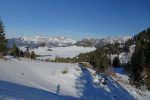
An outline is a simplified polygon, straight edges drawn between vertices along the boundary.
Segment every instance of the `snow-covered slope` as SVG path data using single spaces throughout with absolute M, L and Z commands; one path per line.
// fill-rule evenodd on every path
M 113 79 L 116 81 L 123 87 L 132 95 L 137 99 L 135 100 L 149 100 L 150 96 L 150 92 L 143 88 L 144 89 L 138 89 L 130 85 L 129 80 L 129 76 L 124 73 L 123 68 L 114 68 L 112 69 L 116 74 L 116 76 L 113 76 Z
M 11 61 L 0 61 L 0 80 L 10 82 L 19 84 L 23 85 L 40 89 L 48 91 L 55 93 L 57 88 L 57 85 L 60 84 L 61 90 L 60 88 L 60 93 L 62 93 L 66 95 L 74 96 L 78 97 L 77 90 L 75 87 L 75 81 L 80 75 L 81 71 L 77 71 L 76 69 L 79 69 L 78 64 L 74 64 L 56 63 L 47 63 L 39 61 L 32 61 L 29 59 L 21 59 L 20 57 L 20 60 L 14 58 L 13 60 L 11 57 Z M 62 71 L 66 70 L 67 68 L 68 72 L 67 74 L 63 74 Z
M 27 37 L 23 36 L 25 37 L 16 38 L 8 39 L 8 47 L 12 47 L 12 46 L 14 43 L 18 46 L 28 46 L 33 48 L 41 46 L 45 46 L 45 45 L 49 47 L 65 46 L 69 46 L 74 44 L 75 42 L 76 44 L 76 41 L 72 39 L 61 37 L 50 37 L 36 36 Z
M 31 60 L 30 59 L 20 58 L 19 59 L 7 57 L 7 60 L 0 60 L 0 97 L 4 98 L 0 100 L 18 100 L 19 99 L 12 99 L 14 95 L 15 96 L 14 98 L 19 96 L 21 97 L 20 99 L 31 100 L 50 100 L 48 99 L 59 100 L 109 100 L 113 100 L 116 98 L 123 100 L 134 100 L 134 99 L 127 91 L 123 91 L 123 88 L 116 84 L 116 88 L 115 86 L 114 88 L 110 78 L 108 81 L 108 85 L 104 85 L 98 80 L 104 77 L 100 75 L 97 76 L 98 84 L 94 84 L 93 80 L 95 72 L 91 70 L 93 69 L 89 69 L 82 71 L 79 64 L 72 64 L 44 62 Z M 57 96 L 56 94 L 58 83 L 60 87 L 59 89 L 60 95 Z M 13 83 L 20 84 L 21 86 L 10 84 Z M 46 99 L 42 99 L 44 96 L 48 98 Z M 43 90 L 45 90 L 49 92 L 45 93 Z M 67 73 L 63 73 L 63 71 L 67 71 Z M 35 99 L 35 97 L 40 97 L 37 99 Z M 72 98 L 68 97 L 72 95 Z M 6 98 L 4 97 L 9 97 L 8 99 Z M 28 88 L 27 87 L 31 87 L 30 89 Z M 42 89 L 40 90 L 36 90 L 38 89 Z M 40 93 L 40 95 L 37 94 Z M 61 94 L 62 98 L 60 96 Z M 6 83 L 9 82 L 11 83 Z M 113 97 L 116 96 L 115 98 Z M 66 99 L 69 98 L 71 99 Z
M 104 42 L 105 41 L 107 43 L 109 43 L 114 44 L 115 42 L 120 43 L 125 43 L 128 39 L 132 39 L 131 38 L 130 36 L 125 36 L 123 37 L 109 37 L 105 38 Z
M 70 96 L 59 95 L 55 93 L 50 92 L 35 88 L 25 86 L 9 82 L 3 81 L 0 80 L 0 100 L 78 100 L 78 98 Z

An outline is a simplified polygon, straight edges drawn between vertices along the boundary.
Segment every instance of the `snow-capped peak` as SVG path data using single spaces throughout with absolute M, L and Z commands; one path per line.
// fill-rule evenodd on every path
M 41 42 L 57 42 L 70 43 L 74 44 L 76 41 L 72 39 L 70 39 L 63 37 L 48 37 L 40 36 L 36 36 L 28 37 L 25 36 L 20 38 L 22 41 L 32 42 L 36 43 Z
M 43 44 L 50 47 L 65 46 L 69 46 L 75 44 L 76 42 L 75 40 L 63 37 L 52 37 L 38 36 L 30 36 L 32 37 L 22 36 L 24 37 L 9 39 L 8 42 L 9 47 L 13 45 L 14 43 L 19 46 L 28 46 L 37 47 L 39 45 Z

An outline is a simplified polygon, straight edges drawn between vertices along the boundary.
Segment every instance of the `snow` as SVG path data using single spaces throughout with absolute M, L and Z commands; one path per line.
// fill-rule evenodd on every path
M 125 91 L 126 90 L 138 100 L 149 100 L 150 96 L 150 92 L 146 90 L 142 91 L 144 90 L 141 90 L 137 89 L 129 84 L 129 80 L 127 79 L 129 79 L 128 75 L 124 74 L 123 72 L 123 68 L 113 68 L 113 70 L 116 74 L 115 78 L 114 75 L 112 78 L 116 81 L 123 87 L 124 87 Z M 138 94 L 141 93 L 143 94 Z
M 30 87 L 23 86 L 18 84 L 10 83 L 11 82 L 0 81 L 0 100 L 50 100 L 48 99 L 57 100 L 77 100 L 77 98 L 71 97 L 69 96 L 57 95 L 53 93 L 49 92 L 34 88 Z
M 124 52 L 120 53 L 119 55 L 115 54 L 111 55 L 111 60 L 112 62 L 114 58 L 119 56 L 120 62 L 123 63 L 128 63 L 130 61 L 135 48 L 135 45 L 131 45 L 129 48 L 129 52 L 128 53 Z
M 84 53 L 96 50 L 96 48 L 94 47 L 81 47 L 77 46 L 73 45 L 75 46 L 60 47 L 55 47 L 51 48 L 47 47 L 41 47 L 30 50 L 33 51 L 38 55 L 44 55 L 42 57 L 38 57 L 38 59 L 55 59 L 56 57 L 57 56 L 66 58 L 67 57 L 71 57 L 71 58 L 76 56 L 80 54 L 80 53 Z M 24 46 L 19 48 L 22 50 L 25 51 L 26 49 Z M 48 51 L 48 49 L 50 49 L 53 51 Z
M 16 38 L 8 39 L 8 47 L 12 47 L 14 43 L 18 46 L 20 47 L 21 46 L 31 46 L 29 47 L 33 48 L 41 46 L 39 45 L 44 43 L 44 45 L 51 47 L 64 46 L 68 46 L 72 45 L 76 43 L 76 40 L 70 39 L 71 38 L 59 37 L 52 37 L 38 36 L 29 36 L 31 37 L 27 36 L 23 36 L 25 37 Z
M 120 68 L 112 68 L 111 70 L 117 74 L 120 73 L 118 74 L 123 74 L 124 70 L 122 67 Z
M 129 53 L 123 52 L 118 55 L 116 54 L 111 55 L 111 60 L 112 62 L 115 57 L 119 57 L 120 62 L 123 64 L 124 63 L 128 63 L 128 61 L 130 61 L 132 55 L 129 51 Z
M 76 63 L 73 64 L 69 63 L 59 63 L 45 62 L 28 59 L 22 58 L 17 58 L 17 59 L 13 57 L 7 56 L 7 60 L 0 60 L 0 98 L 5 98 L 0 100 L 5 100 L 9 99 L 16 100 L 20 99 L 20 100 L 24 99 L 37 100 L 49 100 L 50 97 L 54 100 L 107 100 L 113 100 L 114 96 L 116 96 L 118 100 L 119 99 L 124 100 L 134 100 L 134 98 L 118 84 L 112 79 L 108 77 L 107 76 L 108 83 L 107 81 L 107 85 L 101 84 L 103 83 L 98 80 L 100 79 L 104 80 L 105 75 L 101 74 L 96 74 L 94 70 L 90 69 L 85 70 L 81 70 L 81 65 L 80 65 Z M 57 87 L 58 83 L 60 86 L 60 95 L 56 94 Z M 63 74 L 62 71 L 66 70 L 67 68 L 67 73 Z M 115 83 L 115 88 L 114 86 Z
M 134 53 L 135 47 L 136 45 L 134 44 L 135 45 L 131 45 L 129 49 L 132 55 L 133 51 Z
M 64 37 L 51 37 L 37 36 L 33 36 L 29 37 L 25 36 L 23 37 L 21 37 L 22 42 L 27 42 L 31 43 L 29 42 L 40 43 L 47 43 L 51 42 L 56 43 L 61 43 L 58 45 L 68 43 L 72 43 L 72 44 L 76 43 L 76 41 L 71 39 L 68 39 Z
M 94 81 L 95 79 L 100 80 L 102 81 L 99 83 L 99 81 L 96 85 L 96 87 L 98 83 L 99 84 L 101 84 L 97 86 L 99 87 L 102 87 L 104 91 L 109 93 L 110 99 L 114 100 L 114 98 L 112 97 L 116 96 L 117 100 L 134 100 L 134 97 L 131 95 L 125 90 L 124 89 L 123 87 L 110 77 L 105 75 L 102 73 L 98 74 L 95 74 L 97 75 L 93 77 Z M 104 80 L 105 77 L 107 79 L 106 83 L 108 84 L 106 85 L 102 84 L 102 83 Z M 93 74 L 96 72 L 92 72 Z
M 74 88 L 72 87 L 75 87 L 75 82 L 76 78 L 80 75 L 80 71 L 75 71 L 76 69 L 74 68 L 78 68 L 78 64 L 73 64 L 55 63 L 48 63 L 36 61 L 32 61 L 28 59 L 25 59 L 25 61 L 21 59 L 17 61 L 15 58 L 11 60 L 13 61 L 6 61 L 0 62 L 0 67 L 1 71 L 0 72 L 0 80 L 6 81 L 23 85 L 31 87 L 38 88 L 43 90 L 50 91 L 54 93 L 56 92 L 56 86 L 61 83 L 61 90 L 60 92 L 64 94 L 74 96 L 79 96 L 75 93 L 77 93 L 77 90 Z M 69 70 L 67 74 L 62 74 L 62 72 L 60 72 L 66 68 L 68 68 L 68 70 Z M 69 80 L 69 82 L 67 81 L 64 80 Z
M 117 42 L 118 43 L 124 43 L 129 39 L 131 39 L 131 36 L 126 36 L 122 37 L 108 37 L 103 40 L 107 43 L 109 43 L 113 44 Z

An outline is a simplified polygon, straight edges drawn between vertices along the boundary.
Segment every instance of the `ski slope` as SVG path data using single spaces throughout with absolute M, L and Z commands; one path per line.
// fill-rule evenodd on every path
M 92 74 L 96 72 L 91 69 L 85 70 L 86 71 L 81 70 L 80 65 L 78 64 L 62 63 L 58 63 L 44 62 L 32 60 L 31 59 L 19 58 L 17 59 L 12 57 L 8 57 L 7 60 L 0 60 L 0 100 L 31 100 L 47 100 L 51 99 L 56 100 L 113 100 L 115 95 L 117 99 L 123 98 L 120 100 L 134 100 L 133 96 L 132 96 L 118 84 L 116 84 L 116 87 L 111 87 L 114 85 L 112 81 L 114 81 L 114 80 L 110 78 L 106 79 L 108 80 L 108 85 L 104 85 L 101 83 L 97 81 L 99 85 L 95 85 L 94 80 L 99 80 L 97 79 L 104 77 L 100 75 L 96 75 L 97 77 L 92 76 L 94 75 Z M 60 86 L 59 95 L 57 94 L 56 93 L 58 83 Z M 67 69 L 67 73 L 65 75 L 61 72 Z

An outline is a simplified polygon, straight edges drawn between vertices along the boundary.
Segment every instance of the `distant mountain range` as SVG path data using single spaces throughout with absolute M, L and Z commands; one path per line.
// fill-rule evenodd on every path
M 101 39 L 93 39 L 95 38 L 84 39 L 80 41 L 78 41 L 74 44 L 76 45 L 79 46 L 90 47 L 88 46 L 93 47 L 91 46 L 99 47 L 103 46 L 107 44 L 113 44 L 117 42 L 118 43 L 126 43 L 124 42 L 131 38 L 130 36 L 125 36 L 127 37 L 113 37 L 115 38 L 109 37 Z
M 35 48 L 41 46 L 55 47 L 59 47 L 68 46 L 75 44 L 76 42 L 75 40 L 62 37 L 49 37 L 37 36 L 34 36 L 30 37 L 24 37 L 16 38 L 8 39 L 8 47 L 12 47 L 12 46 L 14 43 L 18 46 L 28 46 L 32 48 Z
M 31 48 L 36 48 L 41 46 L 56 47 L 61 47 L 74 45 L 86 47 L 94 47 L 92 46 L 98 47 L 108 44 L 114 44 L 115 42 L 120 43 L 126 43 L 124 42 L 131 38 L 130 36 L 122 37 L 113 37 L 115 38 L 109 37 L 101 39 L 89 38 L 88 38 L 78 41 L 71 39 L 63 37 L 49 37 L 37 36 L 33 36 L 31 37 L 26 37 L 14 38 L 8 39 L 8 47 L 12 47 L 12 46 L 15 42 L 15 44 L 20 47 L 23 46 L 27 46 Z

